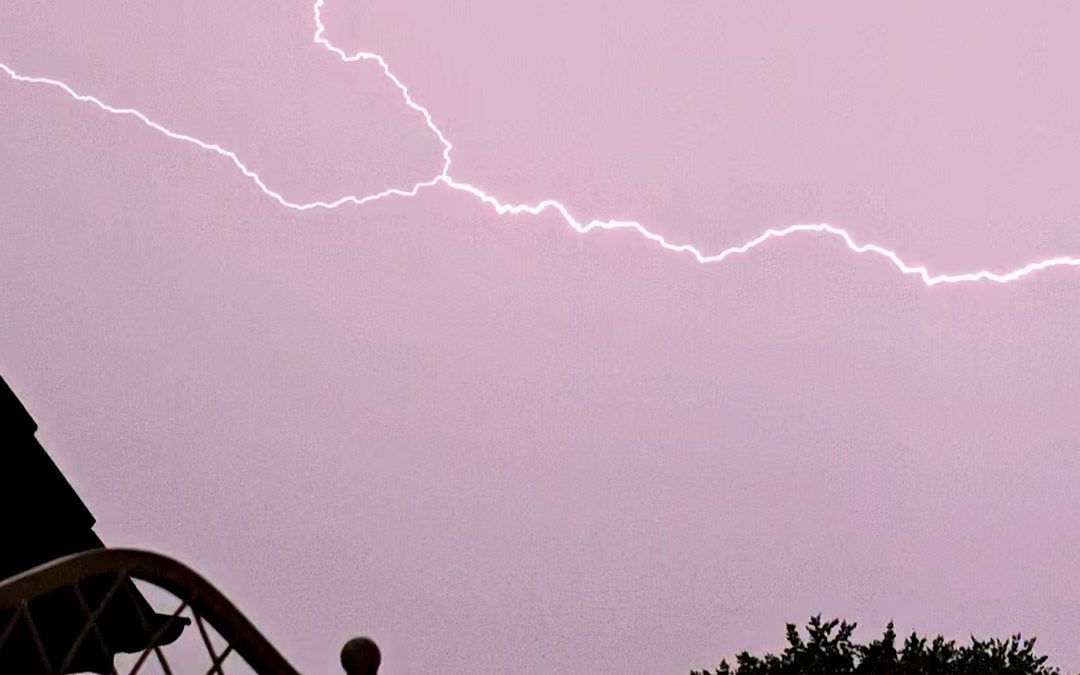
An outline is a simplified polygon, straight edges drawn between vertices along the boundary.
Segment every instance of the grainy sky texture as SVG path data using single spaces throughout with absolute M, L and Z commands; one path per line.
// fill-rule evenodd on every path
M 501 217 L 469 195 L 441 187 L 367 206 L 295 213 L 268 199 L 227 160 L 44 87 L 0 79 L 0 368 L 42 426 L 39 436 L 89 504 L 108 543 L 160 549 L 193 565 L 225 590 L 304 672 L 335 672 L 338 647 L 353 633 L 370 633 L 384 646 L 387 673 L 682 673 L 743 649 L 777 648 L 783 624 L 818 612 L 947 635 L 1034 633 L 1060 666 L 1080 668 L 1080 269 L 1057 267 L 1014 283 L 927 287 L 879 258 L 854 255 L 836 237 L 793 235 L 713 266 L 667 252 L 626 230 L 577 235 L 554 213 Z M 1075 85 L 1077 6 L 1069 2 L 746 3 L 469 0 L 455 3 L 329 0 L 323 17 L 335 45 L 380 53 L 454 144 L 452 175 L 510 202 L 558 198 L 580 219 L 630 219 L 710 253 L 749 240 L 769 227 L 828 221 L 938 273 L 1012 269 L 1051 256 L 1080 254 L 1080 90 Z M 313 42 L 312 6 L 297 2 L 11 2 L 0 4 L 0 60 L 24 75 L 51 76 L 113 105 L 134 107 L 170 128 L 228 148 L 290 200 L 308 201 L 410 186 L 439 174 L 441 146 L 374 63 L 346 64 Z

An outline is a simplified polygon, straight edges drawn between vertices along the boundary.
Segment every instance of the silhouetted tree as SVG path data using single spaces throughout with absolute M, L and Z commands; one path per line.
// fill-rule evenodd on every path
M 972 637 L 971 644 L 960 646 L 939 636 L 930 641 L 913 633 L 897 648 L 897 637 L 891 622 L 882 636 L 865 645 L 854 642 L 852 636 L 857 624 L 838 620 L 823 621 L 819 615 L 811 618 L 805 627 L 805 638 L 795 624 L 787 624 L 787 645 L 781 655 L 768 654 L 760 658 L 745 652 L 736 655 L 734 667 L 724 660 L 715 671 L 694 671 L 690 675 L 1060 675 L 1059 669 L 1045 665 L 1048 657 L 1035 654 L 1035 638 L 1025 640 L 1018 634 L 1005 640 L 997 639 L 982 641 Z

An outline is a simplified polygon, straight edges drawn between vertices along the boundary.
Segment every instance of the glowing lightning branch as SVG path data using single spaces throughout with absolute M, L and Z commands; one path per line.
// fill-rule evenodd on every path
M 14 81 L 58 88 L 77 101 L 91 104 L 110 114 L 133 117 L 148 127 L 172 139 L 192 144 L 226 158 L 265 194 L 286 208 L 302 211 L 318 208 L 334 209 L 347 204 L 362 205 L 392 196 L 414 197 L 423 189 L 441 184 L 454 190 L 467 193 L 493 208 L 497 214 L 525 214 L 538 215 L 549 210 L 557 212 L 574 231 L 583 234 L 596 230 L 630 229 L 668 251 L 688 254 L 700 263 L 718 263 L 731 256 L 745 253 L 770 240 L 806 232 L 832 235 L 842 240 L 848 249 L 858 254 L 872 253 L 887 259 L 903 274 L 917 276 L 926 286 L 987 281 L 1005 284 L 1015 281 L 1034 272 L 1060 266 L 1080 267 L 1080 258 L 1065 256 L 1041 260 L 1005 273 L 996 273 L 985 270 L 951 275 L 931 275 L 927 267 L 907 264 L 894 252 L 876 244 L 858 244 L 846 230 L 827 224 L 798 224 L 779 229 L 769 229 L 757 237 L 741 245 L 728 248 L 716 254 L 706 255 L 693 245 L 672 243 L 635 221 L 594 221 L 584 224 L 574 218 L 563 204 L 549 198 L 532 205 L 503 203 L 480 188 L 453 179 L 450 175 L 452 145 L 435 123 L 429 110 L 415 101 L 406 85 L 394 75 L 383 57 L 371 52 L 348 53 L 327 40 L 321 14 L 324 0 L 315 0 L 313 7 L 315 28 L 313 41 L 346 62 L 373 61 L 400 92 L 406 105 L 423 117 L 427 127 L 442 145 L 443 164 L 440 172 L 431 179 L 415 183 L 410 189 L 390 188 L 365 196 L 347 195 L 332 201 L 293 202 L 268 186 L 257 173 L 244 164 L 235 153 L 219 145 L 168 129 L 135 109 L 114 107 L 92 96 L 78 93 L 65 83 L 50 78 L 23 76 L 2 62 L 0 68 Z

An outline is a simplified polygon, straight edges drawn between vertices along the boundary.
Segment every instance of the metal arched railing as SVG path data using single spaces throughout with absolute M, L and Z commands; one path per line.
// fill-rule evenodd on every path
M 0 663 L 27 663 L 28 657 L 36 661 L 25 672 L 48 673 L 70 673 L 79 653 L 92 648 L 104 653 L 114 672 L 139 673 L 152 662 L 166 675 L 190 672 L 205 672 L 209 675 L 224 675 L 224 663 L 232 654 L 245 661 L 249 670 L 259 674 L 294 675 L 298 672 L 224 594 L 188 567 L 166 556 L 144 551 L 119 549 L 99 549 L 60 558 L 0 582 Z M 157 626 L 149 616 L 138 616 L 150 637 L 141 653 L 133 654 L 122 670 L 118 670 L 98 624 L 110 602 L 118 601 L 122 595 L 138 593 L 133 582 L 141 582 L 168 592 L 180 605 Z M 46 646 L 39 628 L 48 618 L 40 615 L 41 599 L 70 591 L 82 612 L 82 629 L 69 632 L 71 644 L 59 649 L 53 644 Z M 197 670 L 191 670 L 191 653 L 186 654 L 187 663 L 170 662 L 162 639 L 176 623 L 190 623 L 186 632 L 205 649 Z M 86 584 L 92 581 L 105 592 L 97 594 L 85 593 Z

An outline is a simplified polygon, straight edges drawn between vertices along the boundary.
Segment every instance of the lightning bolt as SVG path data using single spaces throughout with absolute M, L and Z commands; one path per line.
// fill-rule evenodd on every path
M 954 274 L 932 274 L 925 266 L 908 264 L 893 251 L 874 243 L 859 244 L 845 229 L 829 224 L 797 224 L 778 229 L 771 228 L 741 245 L 729 247 L 715 254 L 705 254 L 694 245 L 674 243 L 637 221 L 597 220 L 583 223 L 574 217 L 565 205 L 555 199 L 546 199 L 533 204 L 515 204 L 503 202 L 479 187 L 456 180 L 450 176 L 452 144 L 436 124 L 430 111 L 414 99 L 409 89 L 392 71 L 383 56 L 369 52 L 348 53 L 326 38 L 326 29 L 322 19 L 323 0 L 314 0 L 313 11 L 315 30 L 312 41 L 347 63 L 372 61 L 380 68 L 384 76 L 399 90 L 406 106 L 421 116 L 429 130 L 442 146 L 442 169 L 437 175 L 406 188 L 394 187 L 364 196 L 346 195 L 332 201 L 293 202 L 269 186 L 230 149 L 170 129 L 132 108 L 119 108 L 108 104 L 93 96 L 79 93 L 60 80 L 22 75 L 0 61 L 0 69 L 11 79 L 17 82 L 58 88 L 76 101 L 93 105 L 110 114 L 135 118 L 139 122 L 171 139 L 191 144 L 227 159 L 263 193 L 284 207 L 299 211 L 318 209 L 335 209 L 345 205 L 359 206 L 390 197 L 415 197 L 421 190 L 439 185 L 471 195 L 501 215 L 529 214 L 537 216 L 547 211 L 555 211 L 573 231 L 583 235 L 596 230 L 631 230 L 669 252 L 688 255 L 700 264 L 719 263 L 732 256 L 745 254 L 769 241 L 803 233 L 825 234 L 840 239 L 849 250 L 857 254 L 872 254 L 887 259 L 900 273 L 918 278 L 927 286 L 973 282 L 1011 283 L 1036 272 L 1055 267 L 1080 267 L 1080 257 L 1062 256 L 1037 261 L 1002 274 L 986 270 Z

